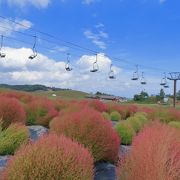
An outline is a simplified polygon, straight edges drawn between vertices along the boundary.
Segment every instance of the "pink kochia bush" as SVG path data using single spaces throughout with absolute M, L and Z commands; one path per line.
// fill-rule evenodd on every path
M 114 162 L 117 160 L 120 141 L 118 136 L 114 129 L 113 128 L 111 122 L 105 120 L 101 114 L 101 113 L 89 108 L 85 108 L 77 112 L 62 114 L 58 117 L 51 121 L 50 126 L 51 131 L 56 133 L 60 135 L 63 134 L 72 139 L 77 141 L 85 146 L 92 154 L 96 162 L 97 161 L 107 161 Z
M 13 98 L 4 97 L 0 96 L 0 117 L 3 129 L 7 128 L 11 123 L 18 123 L 25 124 L 26 120 L 26 114 L 24 109 L 22 105 L 17 99 Z
M 21 147 L 19 151 L 15 155 L 15 156 L 11 158 L 6 169 L 2 176 L 2 180 L 54 180 L 58 179 L 63 180 L 93 180 L 93 159 L 88 150 L 81 145 L 63 136 L 59 137 L 53 134 L 42 138 L 33 144 L 31 144 Z
M 44 98 L 36 98 L 36 100 L 34 100 L 27 105 L 27 120 L 29 125 L 35 124 L 42 125 L 48 127 L 49 125 L 50 120 L 51 120 L 56 116 L 58 115 L 58 111 L 55 106 L 55 103 L 52 101 L 48 99 Z
M 162 124 L 154 122 L 151 126 L 147 127 L 134 139 L 131 152 L 124 165 L 120 170 L 120 174 L 119 179 L 128 180 L 134 180 L 132 179 L 139 180 L 179 180 L 180 176 L 180 132 L 177 130 Z

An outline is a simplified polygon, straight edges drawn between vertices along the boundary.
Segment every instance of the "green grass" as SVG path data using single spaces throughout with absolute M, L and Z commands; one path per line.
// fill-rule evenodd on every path
M 72 90 L 60 90 L 58 91 L 37 91 L 32 93 L 35 95 L 39 95 L 46 96 L 53 99 L 57 98 L 68 99 L 82 99 L 84 98 L 89 94 L 84 92 Z M 56 94 L 58 96 L 54 97 L 52 96 L 52 94 Z

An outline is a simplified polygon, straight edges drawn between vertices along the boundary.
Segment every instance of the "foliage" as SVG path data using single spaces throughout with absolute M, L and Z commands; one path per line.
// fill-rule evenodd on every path
M 108 111 L 107 110 L 107 105 L 99 100 L 93 100 L 89 101 L 89 106 L 100 112 Z
M 147 119 L 148 115 L 144 112 L 138 112 L 134 114 L 135 119 L 136 118 L 141 122 L 142 126 L 146 124 L 147 122 L 148 124 L 148 117 Z
M 141 91 L 141 93 L 139 95 L 137 94 L 134 95 L 134 101 L 142 101 L 146 100 L 149 96 L 147 92 L 143 91 Z
M 27 123 L 30 125 L 39 124 L 37 125 L 42 125 L 48 127 L 49 125 L 49 121 L 53 119 L 54 117 L 58 115 L 58 111 L 56 110 L 55 105 L 51 100 L 44 98 L 36 98 L 36 99 L 32 101 L 32 102 L 28 104 L 27 109 Z
M 137 180 L 156 180 L 154 179 L 161 180 L 178 180 L 180 176 L 180 132 L 174 128 L 169 127 L 165 125 L 155 122 L 149 126 L 144 129 L 139 135 L 135 137 L 133 142 L 131 151 L 125 162 L 124 166 L 121 168 L 120 173 L 119 179 L 128 180 L 136 179 Z
M 110 113 L 104 112 L 102 112 L 102 117 L 103 115 L 104 119 L 109 120 L 111 120 L 111 118 L 109 114 Z
M 113 111 L 110 115 L 111 120 L 113 121 L 117 121 L 121 120 L 121 116 L 119 112 L 115 111 Z
M 95 161 L 108 161 L 112 162 L 116 161 L 118 157 L 119 143 L 119 138 L 117 134 L 114 130 L 110 121 L 105 120 L 102 115 L 98 112 L 92 109 L 85 107 L 86 108 L 82 109 L 78 112 L 74 112 L 62 114 L 58 117 L 52 120 L 50 124 L 50 128 L 52 132 L 54 132 L 58 134 L 63 134 L 72 139 L 77 141 L 82 144 L 87 148 L 89 149 L 93 156 Z
M 117 132 L 118 133 L 120 138 L 121 138 L 121 144 L 126 145 L 130 145 L 132 142 L 133 137 L 135 136 L 135 132 L 130 123 L 126 121 L 122 121 L 118 123 L 115 128 Z
M 130 124 L 136 133 L 137 133 L 141 130 L 142 126 L 143 125 L 137 117 L 129 117 L 126 121 Z
M 2 121 L 2 128 L 4 129 L 8 127 L 11 123 L 20 123 L 25 124 L 26 118 L 26 114 L 24 108 L 20 102 L 16 99 L 15 98 L 11 98 L 0 96 L 0 117 Z
M 180 129 L 180 122 L 176 121 L 172 121 L 168 123 L 168 125 L 175 128 Z
M 51 134 L 51 135 L 42 138 L 33 144 L 30 144 L 23 147 L 16 153 L 14 157 L 11 158 L 5 171 L 3 174 L 3 180 L 12 180 L 16 179 L 21 180 L 34 180 L 32 179 L 41 180 L 53 180 L 57 179 L 66 180 L 93 180 L 93 159 L 89 152 L 81 145 L 63 136 L 59 137 Z
M 0 132 L 0 155 L 5 155 L 14 154 L 15 151 L 19 148 L 21 144 L 26 143 L 28 141 L 29 135 L 28 129 L 24 126 L 17 124 L 11 124 L 8 128 Z

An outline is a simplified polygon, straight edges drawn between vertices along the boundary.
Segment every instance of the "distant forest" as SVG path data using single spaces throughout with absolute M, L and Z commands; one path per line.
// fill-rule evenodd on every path
M 44 91 L 52 90 L 55 91 L 62 90 L 66 90 L 68 89 L 64 89 L 52 87 L 48 87 L 44 85 L 37 85 L 39 84 L 35 85 L 14 85 L 0 84 L 0 88 L 6 88 L 16 90 L 31 92 L 36 91 L 41 91 L 39 90 Z

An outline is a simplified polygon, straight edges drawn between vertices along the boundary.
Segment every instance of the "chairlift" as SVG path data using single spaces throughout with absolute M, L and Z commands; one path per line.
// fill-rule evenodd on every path
M 137 71 L 133 72 L 133 78 L 132 76 L 131 80 L 135 81 L 139 79 L 138 70 L 138 65 L 136 65 L 136 70 Z
M 70 54 L 68 52 L 67 57 L 67 62 L 65 66 L 65 70 L 68 71 L 72 71 L 72 68 L 70 66 L 70 59 L 69 61 Z
M 112 69 L 112 63 L 110 66 L 109 77 L 109 79 L 116 79 L 114 72 Z
M 37 54 L 36 45 L 37 38 L 38 37 L 34 36 L 34 40 L 35 38 L 33 47 L 32 51 L 33 49 L 33 54 L 29 56 L 29 59 L 34 60 L 32 59 L 36 58 Z
M 2 51 L 3 43 L 4 36 L 2 34 L 1 36 L 1 40 L 0 53 L 0 58 L 5 58 L 6 54 L 1 52 Z
M 162 79 L 160 84 L 161 86 L 165 86 L 166 84 L 166 80 L 167 82 L 166 78 L 166 74 L 164 72 L 164 77 Z
M 168 83 L 166 78 L 164 88 L 169 88 L 169 84 Z
M 144 76 L 144 72 L 142 72 L 141 83 L 142 85 L 146 85 L 147 83 L 145 80 Z
M 99 67 L 97 62 L 98 58 L 96 53 L 96 60 L 93 64 L 93 68 L 89 71 L 92 72 L 97 72 L 99 69 Z

